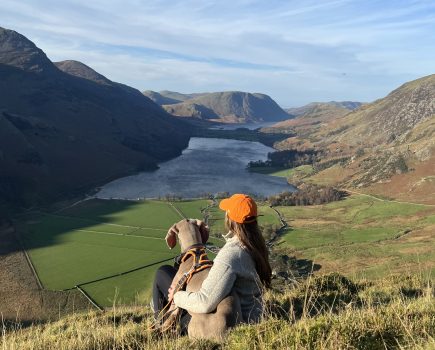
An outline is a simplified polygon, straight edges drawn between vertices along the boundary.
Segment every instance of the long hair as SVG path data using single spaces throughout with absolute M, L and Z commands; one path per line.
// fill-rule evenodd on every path
M 225 229 L 231 231 L 238 237 L 242 244 L 246 247 L 255 263 L 256 270 L 261 282 L 266 288 L 270 288 L 271 284 L 271 277 L 272 273 L 269 258 L 268 250 L 266 246 L 264 238 L 261 233 L 261 231 L 256 220 L 250 223 L 240 224 L 232 220 L 225 214 Z

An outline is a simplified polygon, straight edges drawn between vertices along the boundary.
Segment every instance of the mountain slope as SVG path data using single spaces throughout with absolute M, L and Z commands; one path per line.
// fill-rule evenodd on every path
M 160 105 L 169 105 L 178 103 L 202 96 L 209 94 L 207 93 L 198 93 L 184 94 L 176 92 L 165 90 L 157 92 L 151 90 L 147 90 L 142 93 L 156 103 Z
M 193 117 L 208 120 L 234 123 L 272 121 L 288 119 L 289 115 L 283 110 L 268 96 L 264 94 L 228 91 L 229 92 L 216 92 L 193 98 L 177 104 L 167 105 L 162 106 L 170 113 L 178 116 L 187 117 Z
M 56 198 L 61 195 L 90 187 L 108 179 L 125 174 L 139 168 L 154 168 L 158 161 L 178 155 L 187 144 L 189 136 L 188 127 L 181 121 L 171 116 L 137 90 L 111 81 L 80 62 L 66 61 L 53 64 L 41 50 L 23 36 L 13 31 L 0 28 L 0 138 L 0 198 L 7 198 L 20 206 Z
M 66 73 L 70 74 L 70 75 L 83 78 L 94 82 L 99 84 L 108 85 L 114 85 L 111 81 L 88 66 L 80 62 L 72 60 L 67 60 L 59 62 L 54 62 L 54 65 L 59 69 Z
M 359 102 L 347 101 L 338 102 L 334 101 L 328 102 L 315 102 L 299 107 L 286 109 L 286 112 L 297 117 L 314 117 L 319 115 L 336 113 L 337 112 L 341 114 L 348 113 L 353 110 L 358 108 L 363 104 Z
M 344 118 L 340 122 L 341 127 L 350 130 L 342 132 L 337 135 L 340 139 L 351 141 L 357 133 L 361 137 L 370 137 L 372 143 L 380 143 L 392 141 L 408 132 L 418 124 L 427 119 L 432 118 L 435 114 L 435 75 L 430 75 L 404 84 L 392 92 L 384 98 L 367 105 L 351 113 Z
M 161 94 L 157 92 L 149 90 L 142 92 L 144 96 L 148 97 L 149 98 L 154 102 L 159 105 L 162 105 L 167 104 L 167 105 L 171 104 L 175 104 L 183 101 L 164 96 Z
M 322 152 L 323 161 L 317 166 L 318 172 L 311 177 L 310 181 L 334 184 L 348 187 L 365 188 L 365 192 L 376 193 L 403 200 L 409 200 L 435 204 L 435 75 L 431 75 L 404 84 L 383 98 L 359 108 L 343 116 L 324 121 L 321 125 L 309 125 L 303 129 L 292 128 L 297 131 L 298 136 L 283 141 L 278 147 L 285 149 L 297 148 L 301 149 L 314 148 Z M 280 129 L 288 127 L 277 124 Z

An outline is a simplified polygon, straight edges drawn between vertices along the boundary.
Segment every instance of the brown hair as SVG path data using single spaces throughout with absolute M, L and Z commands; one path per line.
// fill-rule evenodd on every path
M 225 215 L 225 228 L 237 235 L 242 244 L 246 247 L 255 263 L 257 273 L 262 283 L 266 288 L 270 288 L 271 284 L 271 277 L 272 273 L 270 264 L 268 250 L 266 246 L 264 238 L 258 225 L 257 220 L 247 223 L 241 224 L 234 221 L 229 218 L 228 215 Z

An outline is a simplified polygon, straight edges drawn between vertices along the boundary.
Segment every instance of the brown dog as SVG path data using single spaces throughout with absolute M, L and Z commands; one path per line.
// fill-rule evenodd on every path
M 217 307 L 213 312 L 206 314 L 202 314 L 190 313 L 191 317 L 188 328 L 188 334 L 190 338 L 203 338 L 220 340 L 224 338 L 229 329 L 241 321 L 241 309 L 239 300 L 236 295 L 230 294 L 219 303 Z M 186 252 L 191 246 L 199 244 L 205 244 L 209 237 L 208 227 L 201 220 L 183 219 L 170 228 L 165 238 L 168 245 L 171 249 L 175 247 L 177 240 L 177 236 L 180 244 L 182 253 Z M 186 288 L 187 292 L 194 292 L 199 291 L 205 278 L 207 277 L 209 270 L 205 269 L 194 274 Z M 173 289 L 184 273 L 188 271 L 192 266 L 194 257 L 190 257 L 180 265 L 179 269 L 173 281 L 171 288 Z

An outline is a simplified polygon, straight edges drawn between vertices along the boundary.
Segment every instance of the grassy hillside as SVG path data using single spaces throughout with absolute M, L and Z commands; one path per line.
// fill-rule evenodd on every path
M 434 290 L 433 285 L 435 256 L 433 252 L 435 225 L 435 208 L 430 206 L 393 202 L 362 195 L 352 195 L 349 199 L 320 206 L 276 208 L 290 226 L 276 242 L 272 259 L 276 269 L 298 276 L 298 267 L 302 262 L 315 272 L 311 277 L 286 280 L 281 273 L 275 276 L 272 290 L 266 294 L 267 315 L 259 325 L 239 325 L 222 343 L 190 340 L 186 337 L 158 337 L 147 330 L 152 321 L 148 290 L 156 265 L 130 273 L 82 285 L 84 290 L 103 305 L 112 306 L 111 311 L 78 313 L 49 323 L 27 327 L 3 325 L 2 347 L 6 349 L 177 349 L 187 347 L 198 349 L 385 349 L 430 349 L 435 345 Z M 195 217 L 206 216 L 212 231 L 212 242 L 221 243 L 214 236 L 223 232 L 223 213 L 211 201 L 201 200 L 169 203 L 154 201 L 135 202 L 90 200 L 51 215 L 31 214 L 25 226 L 34 233 L 25 241 L 35 245 L 29 252 L 44 284 L 52 286 L 59 284 L 72 285 L 86 278 L 98 277 L 140 265 L 156 258 L 149 254 L 172 254 L 164 246 L 163 237 L 167 226 L 184 216 Z M 261 223 L 279 226 L 277 213 L 266 205 L 260 205 Z
M 290 226 L 282 237 L 282 244 L 278 245 L 278 249 L 296 257 L 310 260 L 322 266 L 318 273 L 339 272 L 353 277 L 364 278 L 381 278 L 392 273 L 421 273 L 435 277 L 435 250 L 431 247 L 435 246 L 435 207 L 423 205 L 390 201 L 362 195 L 353 195 L 345 200 L 317 206 L 295 207 L 277 207 Z
M 56 322 L 25 328 L 4 329 L 0 343 L 3 349 L 79 349 L 179 349 L 183 348 L 200 349 L 336 349 L 432 349 L 435 345 L 435 314 L 434 288 L 426 279 L 419 277 L 386 278 L 381 284 L 365 281 L 355 283 L 339 275 L 329 275 L 319 278 L 312 278 L 300 283 L 296 288 L 273 291 L 266 294 L 266 304 L 267 314 L 263 321 L 257 325 L 244 325 L 236 327 L 224 342 L 190 340 L 186 337 L 167 336 L 161 337 L 151 333 L 148 328 L 152 322 L 151 312 L 148 307 L 115 308 L 108 312 L 93 312 L 69 316 Z
M 342 187 L 353 188 L 369 193 L 378 194 L 402 200 L 431 204 L 435 204 L 435 188 L 433 180 L 435 165 L 435 107 L 434 103 L 435 93 L 435 75 L 430 75 L 402 85 L 383 98 L 352 111 L 344 115 L 333 113 L 328 117 L 317 115 L 315 110 L 312 118 L 301 117 L 278 124 L 264 131 L 271 132 L 273 129 L 295 134 L 274 146 L 279 149 L 316 150 L 321 154 L 320 161 L 315 165 L 316 173 L 303 180 L 337 185 Z

